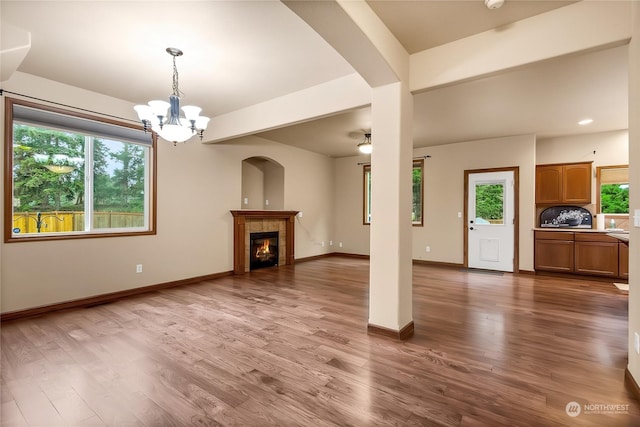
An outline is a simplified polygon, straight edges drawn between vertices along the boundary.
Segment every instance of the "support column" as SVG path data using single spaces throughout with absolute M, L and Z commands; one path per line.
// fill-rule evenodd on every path
M 369 312 L 368 331 L 404 339 L 413 335 L 412 297 L 412 226 L 411 222 L 412 194 L 412 127 L 413 105 L 412 96 L 404 82 L 398 82 L 372 89 L 372 137 L 373 151 L 371 156 L 372 180 L 372 217 L 370 229 L 370 263 Z
M 629 168 L 630 196 L 629 211 L 630 217 L 629 274 L 629 292 L 628 309 L 629 317 L 628 334 L 628 365 L 625 378 L 630 389 L 638 400 L 640 398 L 640 356 L 635 349 L 635 337 L 636 333 L 640 334 L 640 268 L 637 263 L 640 258 L 640 228 L 634 226 L 634 218 L 636 210 L 640 210 L 640 192 L 638 188 L 640 181 L 640 2 L 633 1 L 632 6 L 632 35 L 629 47 Z

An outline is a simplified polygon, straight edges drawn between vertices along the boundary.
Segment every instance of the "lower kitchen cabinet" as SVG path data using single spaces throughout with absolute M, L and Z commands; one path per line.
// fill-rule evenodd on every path
M 587 232 L 541 231 L 535 231 L 534 267 L 536 270 L 580 274 L 585 275 L 628 278 L 628 247 L 620 248 L 621 244 L 617 240 L 602 233 Z
M 619 248 L 618 252 L 619 256 L 619 277 L 623 278 L 628 280 L 629 276 L 629 249 L 628 244 L 620 242 L 619 244 Z
M 619 269 L 618 242 L 609 243 L 586 241 L 575 241 L 575 273 L 591 275 L 618 277 Z
M 575 250 L 574 249 L 573 233 L 536 232 L 534 254 L 535 264 L 534 269 L 539 270 L 552 271 L 569 273 L 573 272 Z

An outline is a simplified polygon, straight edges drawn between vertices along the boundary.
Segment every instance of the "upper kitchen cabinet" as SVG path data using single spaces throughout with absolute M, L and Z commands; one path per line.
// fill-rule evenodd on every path
M 591 204 L 592 162 L 583 162 L 581 163 L 553 164 L 536 166 L 536 204 Z
M 536 167 L 536 196 L 535 196 L 537 204 L 561 204 L 563 200 L 563 169 L 562 165 L 540 165 Z

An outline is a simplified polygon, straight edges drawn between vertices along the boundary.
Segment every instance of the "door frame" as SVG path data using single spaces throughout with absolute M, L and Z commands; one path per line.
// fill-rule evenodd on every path
M 519 166 L 510 167 L 483 169 L 464 170 L 464 194 L 463 229 L 464 243 L 463 247 L 464 259 L 463 264 L 465 268 L 468 268 L 468 234 L 469 230 L 468 215 L 468 198 L 469 192 L 468 183 L 470 174 L 498 172 L 513 172 L 514 178 L 514 237 L 513 235 L 514 249 L 513 274 L 519 273 Z

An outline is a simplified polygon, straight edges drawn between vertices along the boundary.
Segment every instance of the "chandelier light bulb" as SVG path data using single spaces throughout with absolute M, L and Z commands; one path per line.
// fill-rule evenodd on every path
M 196 127 L 199 129 L 206 129 L 207 126 L 209 121 L 210 121 L 210 118 L 204 116 L 200 116 L 196 118 Z
M 200 107 L 194 106 L 183 106 L 182 109 L 185 115 L 185 118 L 190 121 L 193 120 L 195 121 L 199 114 L 202 110 Z
M 168 108 L 171 106 L 168 102 L 161 100 L 153 100 L 148 103 L 150 107 L 153 116 L 157 117 L 162 116 L 162 117 L 166 117 Z

